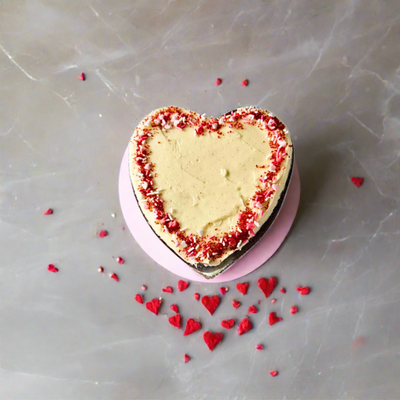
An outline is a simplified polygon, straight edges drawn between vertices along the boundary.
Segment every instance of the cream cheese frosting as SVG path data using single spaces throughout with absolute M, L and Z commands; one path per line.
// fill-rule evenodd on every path
M 194 112 L 172 106 L 155 110 L 143 119 L 136 128 L 129 145 L 129 167 L 133 188 L 143 214 L 154 231 L 165 243 L 185 261 L 191 265 L 216 266 L 236 251 L 240 251 L 250 238 L 254 236 L 269 218 L 277 205 L 290 175 L 293 156 L 293 149 L 289 132 L 280 120 L 270 112 L 252 107 L 240 108 L 219 118 L 206 118 Z

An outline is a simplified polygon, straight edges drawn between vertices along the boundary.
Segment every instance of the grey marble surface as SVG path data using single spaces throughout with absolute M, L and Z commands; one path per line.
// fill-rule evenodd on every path
M 93 0 L 89 1 L 1 0 L 0 9 L 0 399 L 361 399 L 400 398 L 400 264 L 399 260 L 400 202 L 400 1 L 311 1 L 273 1 Z M 239 105 L 251 104 L 272 110 L 284 120 L 293 134 L 302 184 L 302 196 L 298 215 L 290 234 L 278 253 L 266 264 L 246 278 L 252 286 L 240 309 L 232 310 L 231 299 L 240 299 L 233 282 L 213 318 L 192 298 L 193 293 L 217 294 L 219 285 L 192 283 L 186 292 L 168 295 L 157 318 L 133 300 L 143 283 L 147 284 L 146 300 L 159 296 L 164 285 L 176 286 L 178 278 L 154 263 L 137 245 L 124 224 L 119 206 L 117 178 L 122 156 L 135 124 L 151 110 L 171 103 L 216 116 Z M 277 276 L 288 294 L 275 293 L 276 304 L 263 300 L 252 331 L 239 338 L 235 330 L 225 332 L 224 342 L 211 354 L 198 333 L 185 338 L 168 324 L 169 305 L 176 301 L 184 318 L 200 316 L 205 329 L 218 330 L 222 318 L 245 316 L 247 307 L 262 298 L 255 283 L 260 276 Z M 269 311 L 277 311 L 285 320 L 271 328 L 266 321 Z M 99 265 L 120 275 L 119 284 L 96 271 Z M 298 296 L 294 288 L 301 283 L 313 287 L 310 296 Z M 365 177 L 365 184 L 358 189 L 349 182 L 352 175 Z M 103 227 L 111 233 L 102 240 L 94 234 Z M 61 269 L 57 275 L 47 271 L 49 262 Z M 301 311 L 292 317 L 288 309 L 295 303 Z M 114 262 L 117 255 L 127 259 L 123 266 Z M 190 363 L 183 364 L 183 353 L 192 355 Z M 49 207 L 55 208 L 52 216 L 41 215 Z M 271 369 L 280 370 L 276 379 L 268 375 Z M 88 76 L 85 82 L 76 79 L 82 71 Z M 251 82 L 247 88 L 239 85 L 246 77 Z M 263 342 L 265 350 L 257 352 L 254 346 Z M 224 79 L 220 87 L 213 84 L 217 77 Z

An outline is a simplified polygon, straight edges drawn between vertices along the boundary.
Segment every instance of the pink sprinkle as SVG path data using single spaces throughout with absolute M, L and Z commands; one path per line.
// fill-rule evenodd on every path
M 222 81 L 222 79 L 221 78 L 217 78 L 215 81 L 215 85 L 217 86 L 221 85 Z
M 60 270 L 53 265 L 54 264 L 49 264 L 48 267 L 48 271 L 55 273 L 59 271 Z
M 200 297 L 199 293 L 194 293 L 194 295 L 193 295 L 196 301 L 197 300 L 198 301 Z
M 271 298 L 271 302 L 273 305 L 276 301 L 277 300 L 273 298 L 272 300 Z
M 285 294 L 286 292 L 286 290 L 283 286 L 280 290 L 281 293 Z
M 272 370 L 274 371 L 270 371 L 270 375 L 273 377 L 277 376 L 278 375 L 278 371 L 276 370 Z
M 43 214 L 44 215 L 49 215 L 53 214 L 53 210 L 50 208 L 46 210 Z
M 102 238 L 108 236 L 108 232 L 105 230 L 101 230 L 98 235 L 101 239 Z
M 186 363 L 191 360 L 191 357 L 189 355 L 185 354 L 184 355 L 184 362 Z
M 119 282 L 119 280 L 118 276 L 114 273 L 112 273 L 111 275 L 110 273 L 110 278 L 114 279 L 115 281 Z
M 147 286 L 146 285 L 142 285 L 141 287 L 142 291 L 146 291 L 147 290 Z
M 298 312 L 298 308 L 296 306 L 292 306 L 290 309 L 290 313 L 293 314 L 297 313 Z
M 85 73 L 82 72 L 79 76 L 79 78 L 77 79 L 84 81 L 86 80 L 86 76 Z
M 242 81 L 241 84 L 243 86 L 248 86 L 249 81 L 246 79 Z
M 125 261 L 124 260 L 122 257 L 117 257 L 116 260 L 116 262 L 120 264 L 124 264 Z
M 98 269 L 99 274 L 100 273 L 103 273 L 104 271 L 104 269 L 101 265 Z
M 263 350 L 264 348 L 265 347 L 261 344 L 258 344 L 254 347 L 258 350 Z

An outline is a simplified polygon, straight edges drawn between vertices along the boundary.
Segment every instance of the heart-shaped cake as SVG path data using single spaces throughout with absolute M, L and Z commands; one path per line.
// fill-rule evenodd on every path
M 207 118 L 203 115 L 177 107 L 171 106 L 153 111 L 142 120 L 135 130 L 129 144 L 129 169 L 134 192 L 142 213 L 153 230 L 163 242 L 193 269 L 209 279 L 220 274 L 251 249 L 268 229 L 276 217 L 285 197 L 293 168 L 293 147 L 289 133 L 284 124 L 270 112 L 252 107 L 238 108 L 218 118 Z

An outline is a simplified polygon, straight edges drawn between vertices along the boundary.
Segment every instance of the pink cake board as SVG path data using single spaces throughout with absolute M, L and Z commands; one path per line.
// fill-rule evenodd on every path
M 300 182 L 298 170 L 295 163 L 292 177 L 284 203 L 278 216 L 270 229 L 248 253 L 222 274 L 211 280 L 207 280 L 188 266 L 164 244 L 160 240 L 150 227 L 141 212 L 134 195 L 130 180 L 128 162 L 128 149 L 127 147 L 122 160 L 119 177 L 119 195 L 122 212 L 127 225 L 136 241 L 149 256 L 160 265 L 175 274 L 183 278 L 194 281 L 212 283 L 221 283 L 241 278 L 258 268 L 270 258 L 279 248 L 287 235 L 294 220 L 298 208 L 300 196 Z

